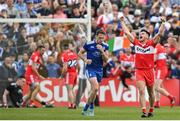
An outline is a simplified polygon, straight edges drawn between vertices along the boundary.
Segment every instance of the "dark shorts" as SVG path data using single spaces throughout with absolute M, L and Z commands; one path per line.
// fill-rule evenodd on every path
M 102 80 L 103 74 L 103 72 L 91 69 L 86 69 L 86 74 L 88 79 L 95 77 L 96 77 L 98 82 L 99 84 Z

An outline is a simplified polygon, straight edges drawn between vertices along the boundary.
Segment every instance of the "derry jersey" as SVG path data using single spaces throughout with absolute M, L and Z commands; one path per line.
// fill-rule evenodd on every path
M 136 39 L 134 40 L 135 52 L 135 68 L 138 69 L 150 69 L 154 68 L 154 58 L 155 44 L 153 40 L 148 40 L 146 44 L 144 44 L 140 43 L 140 41 Z
M 78 57 L 77 54 L 70 50 L 68 50 L 68 51 L 63 53 L 61 57 L 62 62 L 64 63 L 68 63 L 68 72 L 76 72 L 77 61 Z
M 35 74 L 32 69 L 32 64 L 34 63 L 37 70 L 39 69 L 40 65 L 42 60 L 40 59 L 42 59 L 40 53 L 37 51 L 33 53 L 30 58 L 27 66 L 26 75 L 35 75 Z
M 156 47 L 156 68 L 167 68 L 166 59 L 167 59 L 165 50 L 164 46 L 160 45 L 162 44 L 157 44 Z

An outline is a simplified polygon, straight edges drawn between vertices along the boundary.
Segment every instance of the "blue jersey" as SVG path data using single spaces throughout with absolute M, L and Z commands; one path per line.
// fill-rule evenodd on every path
M 102 55 L 100 51 L 101 50 L 98 50 L 96 46 L 97 46 L 97 43 L 94 41 L 89 41 L 91 42 L 87 42 L 84 46 L 83 48 L 86 50 L 87 54 L 87 59 L 91 59 L 92 61 L 92 63 L 87 65 L 86 68 L 88 69 L 97 71 L 102 72 L 103 70 L 103 60 Z M 108 50 L 109 47 L 107 46 L 109 45 L 103 42 L 102 44 L 101 44 L 104 49 L 104 50 Z

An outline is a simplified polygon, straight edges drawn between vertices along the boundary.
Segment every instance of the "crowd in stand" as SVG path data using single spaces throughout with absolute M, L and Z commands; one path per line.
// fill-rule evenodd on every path
M 3 18 L 84 18 L 86 17 L 87 9 L 86 0 L 0 0 L 0 17 Z

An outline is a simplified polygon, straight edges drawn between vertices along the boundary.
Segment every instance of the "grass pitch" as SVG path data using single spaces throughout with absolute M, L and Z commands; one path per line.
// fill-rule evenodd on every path
M 134 107 L 105 107 L 95 108 L 95 116 L 93 117 L 82 116 L 81 114 L 82 108 L 79 108 L 75 110 L 71 110 L 66 108 L 67 107 L 59 107 L 55 108 L 22 108 L 16 109 L 18 108 L 12 108 L 6 109 L 0 108 L 0 119 L 3 120 L 7 120 L 5 119 L 12 120 L 140 120 L 141 112 L 140 108 Z M 172 107 L 174 108 L 166 107 L 162 107 L 159 109 L 155 109 L 154 116 L 155 117 L 149 118 L 143 118 L 143 120 L 147 119 L 156 120 L 179 120 L 180 118 L 180 107 Z

